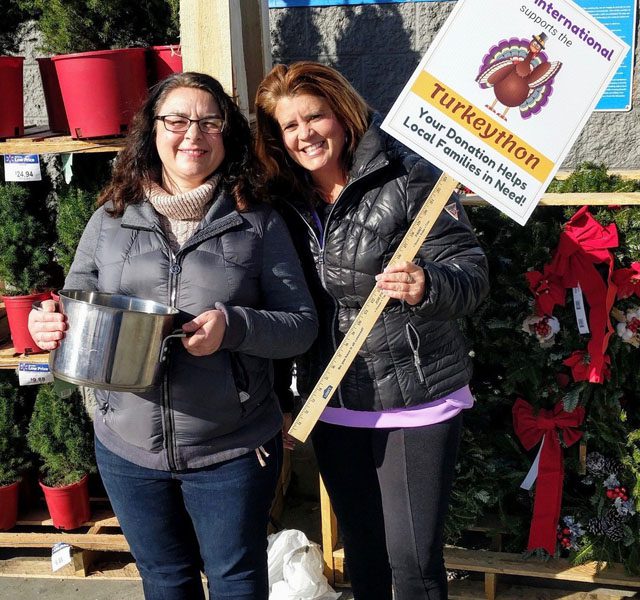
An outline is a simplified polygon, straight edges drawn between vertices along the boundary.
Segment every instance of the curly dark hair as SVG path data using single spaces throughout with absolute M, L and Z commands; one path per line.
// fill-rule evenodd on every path
M 144 197 L 144 184 L 158 180 L 161 170 L 161 162 L 156 147 L 155 138 L 157 110 L 170 92 L 179 88 L 193 88 L 209 92 L 217 102 L 225 122 L 222 133 L 226 158 L 217 170 L 221 175 L 221 182 L 232 194 L 239 210 L 246 210 L 258 201 L 256 194 L 258 179 L 258 167 L 253 148 L 250 128 L 247 120 L 233 100 L 224 90 L 219 82 L 209 75 L 195 72 L 184 72 L 171 75 L 151 88 L 148 97 L 133 119 L 124 147 L 117 156 L 110 182 L 101 192 L 97 202 L 99 206 L 112 201 L 112 207 L 108 211 L 111 216 L 121 216 L 127 205 L 141 202 Z

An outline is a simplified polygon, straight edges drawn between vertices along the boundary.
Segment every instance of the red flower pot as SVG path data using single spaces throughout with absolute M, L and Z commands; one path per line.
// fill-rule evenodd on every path
M 145 48 L 128 48 L 52 56 L 58 78 L 72 137 L 76 139 L 117 135 L 126 133 L 133 116 L 147 96 Z
M 24 132 L 23 87 L 23 57 L 16 57 L 0 56 L 0 138 L 22 136 Z
M 65 110 L 57 74 L 54 64 L 50 58 L 37 58 L 38 65 L 41 77 L 45 99 L 49 126 L 50 130 L 56 132 L 65 133 L 69 133 L 69 125 Z
M 17 354 L 30 353 L 37 353 L 42 351 L 34 342 L 28 330 L 28 316 L 34 302 L 39 301 L 43 301 L 51 298 L 51 293 L 48 291 L 35 294 L 19 296 L 2 296 L 2 299 L 5 304 L 6 312 L 14 348 Z
M 180 45 L 166 45 L 164 46 L 153 46 L 147 49 L 147 63 L 148 83 L 149 87 L 161 81 L 173 73 L 178 72 L 182 72 L 183 68 L 181 50 Z
M 79 527 L 90 519 L 90 509 L 88 487 L 88 477 L 86 474 L 80 481 L 67 486 L 57 487 L 49 487 L 40 482 L 40 485 L 44 493 L 45 499 L 54 527 L 64 530 L 71 530 Z
M 4 486 L 0 486 L 0 531 L 8 530 L 14 527 L 17 522 L 19 481 Z

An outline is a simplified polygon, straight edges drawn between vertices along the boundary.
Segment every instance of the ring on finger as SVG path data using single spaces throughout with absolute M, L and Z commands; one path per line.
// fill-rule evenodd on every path
M 414 279 L 412 275 L 409 273 L 407 273 L 407 283 L 412 284 L 410 283 L 414 283 Z

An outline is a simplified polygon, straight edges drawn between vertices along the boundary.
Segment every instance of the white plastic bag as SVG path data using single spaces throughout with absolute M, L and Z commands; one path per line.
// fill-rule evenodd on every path
M 270 591 L 269 600 L 337 600 L 341 594 L 333 591 L 323 573 L 323 561 L 319 546 L 309 540 L 304 533 L 298 530 L 289 529 L 268 536 L 268 567 Z

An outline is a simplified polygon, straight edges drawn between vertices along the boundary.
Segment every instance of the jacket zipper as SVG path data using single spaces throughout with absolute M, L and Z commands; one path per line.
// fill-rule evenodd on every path
M 163 376 L 162 393 L 163 420 L 166 439 L 167 458 L 170 470 L 177 470 L 177 465 L 176 458 L 177 448 L 175 442 L 175 427 L 172 414 L 169 382 L 170 362 L 170 353 L 167 353 Z M 158 230 L 161 238 L 167 249 L 170 258 L 169 271 L 170 275 L 169 280 L 169 305 L 174 308 L 176 301 L 178 280 L 178 276 L 181 269 L 180 262 L 171 248 L 166 237 L 162 231 Z
M 328 290 L 326 283 L 325 272 L 325 259 L 326 237 L 329 222 L 339 200 L 344 197 L 345 193 L 354 183 L 358 182 L 388 165 L 389 161 L 385 159 L 381 164 L 377 165 L 374 169 L 347 183 L 338 196 L 332 206 L 327 217 L 320 238 L 294 204 L 288 203 L 311 232 L 319 247 L 318 257 L 316 261 L 320 275 L 320 281 L 323 288 L 332 301 L 333 307 L 332 324 L 337 324 L 338 316 L 338 302 Z M 338 345 L 335 333 L 335 325 L 332 325 L 331 330 L 333 349 L 333 355 L 337 351 Z M 339 385 L 335 395 L 338 400 L 341 408 L 345 408 Z

